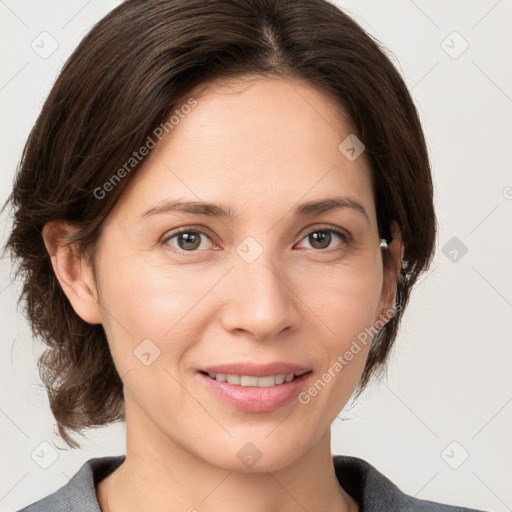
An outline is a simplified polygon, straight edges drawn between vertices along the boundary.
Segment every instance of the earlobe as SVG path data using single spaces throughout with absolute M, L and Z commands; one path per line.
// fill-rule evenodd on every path
M 388 266 L 384 266 L 384 274 L 381 300 L 382 314 L 390 310 L 395 306 L 396 290 L 397 284 L 400 274 L 404 253 L 404 246 L 402 242 L 401 231 L 396 221 L 391 222 L 392 239 L 387 248 L 383 248 L 382 250 L 387 251 L 392 260 L 392 264 Z
M 87 261 L 80 253 L 75 245 L 66 245 L 65 242 L 74 229 L 62 220 L 53 220 L 44 225 L 42 233 L 45 246 L 50 256 L 54 273 L 61 287 L 76 313 L 85 321 L 92 324 L 101 324 L 101 318 L 97 290 L 94 282 L 92 269 Z

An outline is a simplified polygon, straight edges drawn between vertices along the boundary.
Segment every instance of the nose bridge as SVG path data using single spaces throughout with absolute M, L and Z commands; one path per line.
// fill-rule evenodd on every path
M 259 339 L 269 338 L 278 334 L 284 329 L 292 326 L 298 319 L 296 308 L 290 286 L 286 281 L 286 272 L 280 272 L 279 264 L 275 262 L 275 257 L 270 248 L 266 248 L 252 237 L 247 237 L 236 249 L 236 253 L 233 264 L 232 278 L 237 282 L 234 288 L 235 292 L 231 297 L 224 320 L 226 329 L 243 329 Z

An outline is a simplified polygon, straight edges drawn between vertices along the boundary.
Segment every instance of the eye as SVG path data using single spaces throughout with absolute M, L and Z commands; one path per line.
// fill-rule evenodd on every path
M 341 244 L 343 249 L 348 244 L 349 240 L 349 236 L 337 230 L 329 228 L 330 229 L 319 229 L 312 231 L 301 240 L 307 240 L 311 245 L 313 249 L 317 249 L 321 250 L 329 248 L 331 242 L 337 238 L 343 242 Z
M 203 242 L 202 237 L 203 237 L 211 241 L 205 233 L 201 231 L 189 229 L 181 229 L 170 234 L 161 242 L 164 244 L 169 244 L 179 251 L 190 252 L 196 252 L 197 249 L 205 250 L 209 247 L 204 246 L 209 244 Z
M 191 228 L 182 228 L 171 233 L 163 239 L 162 244 L 168 244 L 179 252 L 198 252 L 201 250 L 208 250 L 208 242 L 204 241 L 209 239 L 210 245 L 214 245 L 208 235 L 202 231 Z M 337 239 L 341 241 L 341 248 L 345 248 L 351 238 L 346 234 L 340 231 L 330 228 L 313 230 L 300 241 L 307 240 L 313 249 L 322 250 L 331 248 L 331 243 Z

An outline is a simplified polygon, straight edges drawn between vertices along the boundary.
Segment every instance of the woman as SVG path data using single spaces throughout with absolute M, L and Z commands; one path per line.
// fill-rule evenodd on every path
M 52 89 L 28 141 L 10 200 L 14 208 L 14 228 L 6 245 L 20 261 L 28 317 L 34 331 L 49 345 L 39 364 L 60 433 L 69 446 L 79 446 L 70 433 L 126 419 L 126 456 L 90 459 L 61 490 L 22 510 L 138 511 L 143 510 L 321 510 L 352 511 L 401 510 L 467 510 L 409 497 L 363 459 L 330 454 L 330 425 L 354 392 L 360 393 L 385 364 L 414 283 L 432 260 L 436 230 L 429 159 L 417 113 L 403 80 L 377 44 L 343 12 L 324 0 L 234 0 L 229 1 L 127 0 L 96 25 L 73 53 Z

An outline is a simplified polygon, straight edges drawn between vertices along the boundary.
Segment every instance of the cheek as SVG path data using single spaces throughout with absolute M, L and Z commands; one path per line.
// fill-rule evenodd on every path
M 304 303 L 315 314 L 310 317 L 321 325 L 325 334 L 323 338 L 329 345 L 331 350 L 341 350 L 367 328 L 372 326 L 378 314 L 382 285 L 382 273 L 376 260 L 374 265 L 367 264 L 362 268 L 353 269 L 349 268 L 334 269 L 326 275 L 315 275 L 314 269 L 309 274 L 307 280 L 303 279 L 301 283 L 297 283 L 298 294 Z
M 207 319 L 204 308 L 197 307 L 203 300 L 218 278 L 219 272 L 205 272 L 198 269 L 193 271 L 152 264 L 149 258 L 139 254 L 125 259 L 105 259 L 102 274 L 101 300 L 103 320 L 112 354 L 120 375 L 140 367 L 139 352 L 150 353 L 150 359 L 156 356 L 155 361 L 156 366 L 168 367 L 176 363 L 182 353 L 198 339 Z
M 345 291 L 331 296 L 331 300 L 324 303 L 321 316 L 323 321 L 334 333 L 327 331 L 318 341 L 318 350 L 322 356 L 317 358 L 321 363 L 318 368 L 315 377 L 298 397 L 298 401 L 304 408 L 303 419 L 306 430 L 327 429 L 347 403 L 361 378 L 371 345 L 372 338 L 370 328 L 373 324 L 373 313 L 376 301 L 375 288 L 370 284 L 358 283 L 361 285 L 357 290 L 347 285 Z
M 305 302 L 316 315 L 311 315 L 311 321 L 318 324 L 318 348 L 322 348 L 321 367 L 317 373 L 317 377 L 304 398 L 304 403 L 311 399 L 313 408 L 330 408 L 333 418 L 345 404 L 359 381 L 367 359 L 372 339 L 372 330 L 378 311 L 382 280 L 382 276 L 378 264 L 366 267 L 366 272 L 348 272 L 332 273 L 329 280 L 317 281 L 322 283 L 321 294 L 318 288 L 304 287 L 302 293 Z

